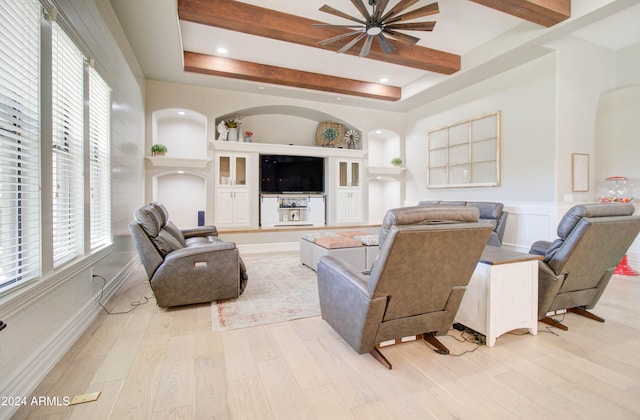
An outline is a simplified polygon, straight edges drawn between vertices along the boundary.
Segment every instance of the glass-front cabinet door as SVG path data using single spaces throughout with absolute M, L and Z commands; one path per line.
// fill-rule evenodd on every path
M 247 186 L 247 156 L 234 156 L 234 181 L 235 179 L 234 185 L 239 186 Z
M 350 161 L 342 160 L 338 162 L 339 171 L 338 169 L 339 176 L 338 187 L 360 187 L 360 161 Z
M 229 186 L 233 187 L 238 186 L 248 186 L 248 155 L 232 154 L 219 154 L 217 160 L 216 181 L 218 186 Z

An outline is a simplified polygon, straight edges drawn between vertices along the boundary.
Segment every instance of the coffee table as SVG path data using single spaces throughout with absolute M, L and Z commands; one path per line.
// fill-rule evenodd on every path
M 538 312 L 538 260 L 543 260 L 542 256 L 521 253 L 487 245 L 468 285 L 455 319 L 459 323 L 486 336 L 486 345 L 490 347 L 495 346 L 496 338 L 506 332 L 521 328 L 527 328 L 529 333 L 533 335 L 537 334 Z

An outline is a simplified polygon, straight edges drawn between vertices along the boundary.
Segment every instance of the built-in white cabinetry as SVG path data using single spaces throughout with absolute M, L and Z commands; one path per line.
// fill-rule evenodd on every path
M 305 195 L 291 194 L 276 195 L 264 194 L 261 197 L 260 222 L 262 227 L 277 226 L 289 226 L 302 225 L 323 226 L 325 223 L 325 196 L 320 194 Z
M 250 223 L 250 188 L 249 184 L 250 166 L 250 155 L 239 153 L 217 153 L 215 157 L 215 224 L 219 226 L 248 226 Z
M 362 159 L 337 159 L 337 165 L 336 204 L 336 223 L 357 222 L 362 222 L 363 214 L 363 205 L 362 201 L 363 197 L 361 180 L 362 180 Z

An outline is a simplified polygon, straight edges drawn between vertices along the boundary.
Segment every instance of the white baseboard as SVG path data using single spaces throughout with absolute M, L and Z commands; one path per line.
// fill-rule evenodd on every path
M 47 375 L 63 357 L 97 317 L 102 309 L 98 304 L 101 294 L 97 294 L 94 298 L 89 301 L 55 333 L 51 334 L 48 340 L 38 349 L 32 353 L 30 358 L 14 371 L 13 375 L 2 382 L 0 389 L 0 395 L 7 396 L 18 396 L 28 398 Z M 102 299 L 106 301 L 110 299 L 139 264 L 137 256 L 124 266 L 113 280 L 107 284 L 104 290 Z M 16 406 L 0 412 L 0 420 L 9 419 L 20 407 Z

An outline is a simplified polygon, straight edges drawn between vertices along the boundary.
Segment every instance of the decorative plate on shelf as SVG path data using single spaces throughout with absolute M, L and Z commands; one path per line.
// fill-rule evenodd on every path
M 320 122 L 317 127 L 315 137 L 315 141 L 317 145 L 327 147 L 339 147 L 342 143 L 345 131 L 345 127 L 343 124 L 332 122 Z

